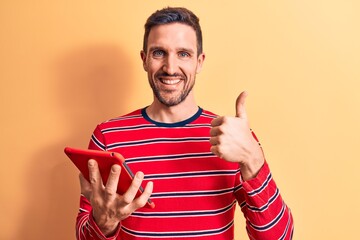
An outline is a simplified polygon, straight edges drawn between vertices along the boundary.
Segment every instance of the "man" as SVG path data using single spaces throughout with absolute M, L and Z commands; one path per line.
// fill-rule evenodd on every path
M 120 152 L 125 158 L 128 164 L 136 174 L 131 186 L 124 195 L 116 194 L 116 188 L 120 171 L 119 166 L 113 165 L 107 183 L 102 183 L 96 161 L 89 160 L 90 184 L 80 175 L 81 190 L 80 209 L 77 219 L 77 239 L 163 239 L 169 238 L 186 239 L 234 239 L 234 217 L 235 205 L 239 204 L 246 219 L 248 236 L 252 239 L 292 239 L 293 223 L 290 211 L 283 201 L 276 186 L 255 136 L 250 130 L 244 105 L 247 92 L 241 93 L 236 102 L 236 117 L 220 117 L 197 106 L 193 90 L 196 74 L 200 72 L 206 56 L 202 50 L 202 36 L 198 18 L 189 10 L 182 8 L 166 8 L 152 14 L 145 24 L 144 45 L 141 54 L 144 69 L 147 73 L 149 82 L 154 94 L 154 100 L 149 106 L 103 123 L 97 126 L 88 147 L 92 149 Z M 157 206 L 153 209 L 143 208 L 150 196 Z M 142 195 L 134 197 L 142 182 L 146 186 Z

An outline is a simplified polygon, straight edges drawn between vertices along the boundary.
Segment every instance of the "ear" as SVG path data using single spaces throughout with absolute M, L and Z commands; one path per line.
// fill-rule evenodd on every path
M 205 60 L 205 53 L 201 53 L 198 57 L 197 61 L 197 65 L 196 72 L 197 74 L 201 72 L 203 64 L 203 63 Z
M 143 63 L 143 67 L 146 72 L 147 72 L 147 68 L 146 61 L 147 56 L 146 53 L 142 50 L 141 49 L 140 55 Z

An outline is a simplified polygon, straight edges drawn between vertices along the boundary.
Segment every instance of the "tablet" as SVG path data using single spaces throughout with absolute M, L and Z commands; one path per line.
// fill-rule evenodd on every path
M 117 194 L 123 195 L 128 189 L 131 184 L 134 175 L 131 170 L 125 162 L 124 157 L 120 154 L 115 152 L 101 151 L 97 150 L 79 149 L 68 147 L 67 146 L 64 150 L 65 153 L 80 171 L 89 182 L 89 177 L 88 162 L 91 158 L 97 161 L 99 169 L 102 179 L 103 183 L 106 184 L 112 165 L 116 164 L 120 165 L 121 169 L 121 173 L 119 179 L 117 190 Z M 149 199 L 145 206 L 150 208 L 154 208 L 155 204 Z M 143 191 L 141 185 L 136 195 L 136 197 L 140 196 Z

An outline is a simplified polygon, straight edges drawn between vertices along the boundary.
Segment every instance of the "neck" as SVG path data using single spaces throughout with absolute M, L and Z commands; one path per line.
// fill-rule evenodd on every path
M 158 101 L 155 96 L 153 102 L 146 110 L 147 115 L 153 120 L 158 122 L 167 123 L 174 123 L 178 122 L 183 121 L 193 116 L 199 109 L 195 101 L 194 96 L 190 93 L 184 101 L 174 106 L 167 106 Z

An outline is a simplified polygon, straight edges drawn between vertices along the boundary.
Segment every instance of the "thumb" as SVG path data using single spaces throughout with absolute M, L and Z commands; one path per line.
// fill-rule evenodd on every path
M 245 108 L 245 100 L 248 94 L 246 91 L 243 91 L 238 97 L 236 100 L 236 117 L 243 118 L 247 119 L 247 116 Z

